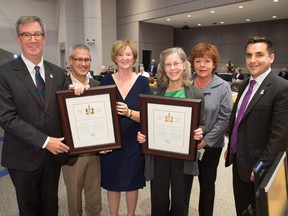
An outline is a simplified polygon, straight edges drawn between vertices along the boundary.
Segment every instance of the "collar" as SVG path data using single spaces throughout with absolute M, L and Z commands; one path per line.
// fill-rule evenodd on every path
M 26 58 L 23 54 L 24 53 L 21 53 L 21 57 L 25 64 L 28 69 L 28 70 L 30 73 L 31 74 L 35 73 L 34 67 L 36 66 L 36 65 Z M 40 71 L 41 75 L 44 75 L 44 70 L 43 57 L 41 57 L 41 60 L 39 64 L 37 65 L 40 67 Z M 41 76 L 44 77 L 46 76 Z
M 71 72 L 70 77 L 73 84 L 78 83 L 79 84 L 83 84 L 83 83 L 76 79 L 72 74 Z M 84 85 L 87 86 L 89 83 L 89 79 L 87 75 L 86 78 Z
M 259 83 L 259 87 L 261 85 L 263 81 L 268 75 L 271 71 L 271 68 L 270 68 L 262 74 L 257 77 L 256 77 L 255 81 L 256 81 L 258 85 Z M 252 79 L 253 80 L 252 76 L 250 76 L 250 78 L 249 83 Z

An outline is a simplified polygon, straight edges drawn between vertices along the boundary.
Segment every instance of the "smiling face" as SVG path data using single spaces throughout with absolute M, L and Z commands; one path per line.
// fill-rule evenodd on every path
M 122 50 L 120 50 L 116 57 L 115 61 L 120 69 L 125 70 L 132 68 L 132 67 L 134 63 L 134 59 L 132 49 L 128 46 Z
M 172 54 L 167 56 L 164 61 L 165 72 L 168 78 L 169 78 L 169 82 L 180 82 L 182 83 L 183 76 L 183 72 L 186 68 L 186 64 L 183 63 L 178 53 L 174 53 Z
M 269 54 L 267 48 L 267 44 L 263 42 L 258 42 L 260 43 L 252 43 L 247 46 L 246 51 L 246 66 L 249 72 L 254 79 L 265 72 L 269 69 L 274 60 L 275 56 L 273 53 Z
M 34 35 L 29 39 L 25 39 L 21 36 L 17 36 L 17 40 L 19 44 L 21 47 L 23 55 L 29 60 L 35 64 L 37 64 L 41 61 L 43 49 L 44 49 L 45 41 L 45 36 L 39 39 L 35 39 Z M 19 33 L 28 33 L 33 34 L 36 32 L 43 32 L 43 30 L 38 22 L 31 22 L 33 23 L 28 23 L 20 24 L 19 27 Z
M 69 57 L 69 62 L 72 68 L 72 73 L 74 77 L 80 81 L 84 81 L 86 80 L 86 76 L 90 69 L 91 62 L 90 59 L 90 54 L 89 50 L 78 48 L 76 48 L 74 54 L 74 55 Z
M 195 58 L 193 63 L 195 72 L 200 78 L 204 78 L 209 77 L 212 75 L 212 72 L 215 67 L 213 60 L 205 55 L 204 57 Z

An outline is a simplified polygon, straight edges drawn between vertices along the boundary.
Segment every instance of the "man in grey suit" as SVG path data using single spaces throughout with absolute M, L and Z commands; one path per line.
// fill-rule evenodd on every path
M 8 168 L 10 176 L 15 188 L 20 216 L 26 216 L 39 215 L 54 216 L 58 216 L 58 186 L 61 164 L 56 158 L 63 153 L 67 153 L 69 149 L 63 142 L 60 118 L 58 108 L 55 92 L 64 89 L 65 77 L 64 70 L 42 59 L 42 54 L 46 39 L 44 25 L 41 19 L 35 16 L 23 16 L 16 21 L 17 41 L 21 47 L 22 52 L 20 57 L 12 61 L 0 66 L 0 126 L 5 130 L 2 154 L 2 165 Z M 42 79 L 42 93 L 45 98 L 41 98 L 37 91 L 38 79 Z M 37 72 L 36 65 L 39 68 L 41 77 L 36 77 Z
M 255 36 L 249 38 L 246 47 L 246 65 L 251 77 L 243 81 L 238 93 L 236 101 L 231 114 L 229 129 L 229 141 L 227 151 L 225 155 L 226 159 L 226 166 L 233 164 L 233 188 L 237 215 L 242 215 L 249 205 L 255 208 L 254 177 L 252 170 L 259 159 L 264 163 L 264 169 L 267 171 L 280 151 L 286 151 L 288 146 L 288 82 L 285 80 L 275 75 L 271 71 L 271 65 L 275 58 L 274 50 L 272 41 L 265 37 Z M 246 95 L 252 82 L 256 83 L 252 89 L 250 99 L 245 109 L 242 104 L 246 101 Z

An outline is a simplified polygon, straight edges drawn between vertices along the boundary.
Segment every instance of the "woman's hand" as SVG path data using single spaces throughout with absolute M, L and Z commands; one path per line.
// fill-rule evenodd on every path
M 198 150 L 203 148 L 207 145 L 206 141 L 202 140 L 197 146 L 197 148 Z
M 83 94 L 85 89 L 86 90 L 87 90 L 91 87 L 88 85 L 84 86 L 83 84 L 79 83 L 73 83 L 75 84 L 71 84 L 68 86 L 70 87 L 68 88 L 73 90 L 74 88 L 74 94 L 79 96 Z
M 139 131 L 138 131 L 137 135 L 137 139 L 140 144 L 142 144 L 146 142 L 146 136 Z
M 116 102 L 116 110 L 119 115 L 123 115 L 124 116 L 129 117 L 129 116 L 131 112 L 132 111 L 128 108 L 127 104 L 126 104 L 122 102 Z
M 194 139 L 197 140 L 201 140 L 203 137 L 203 132 L 202 128 L 198 128 L 194 130 Z

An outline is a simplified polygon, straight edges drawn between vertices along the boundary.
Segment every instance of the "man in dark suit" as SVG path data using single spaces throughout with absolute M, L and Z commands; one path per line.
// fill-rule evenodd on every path
M 100 159 L 95 152 L 70 156 L 69 159 L 62 168 L 63 176 L 67 191 L 68 211 L 69 215 L 82 215 L 83 210 L 82 203 L 82 193 L 84 189 L 85 201 L 85 212 L 87 216 L 99 216 L 102 208 L 101 199 L 101 192 L 100 177 L 101 173 L 100 168 Z M 72 47 L 69 60 L 72 70 L 69 76 L 66 76 L 66 86 L 73 84 L 81 84 L 87 87 L 95 87 L 100 85 L 99 81 L 87 77 L 88 72 L 90 71 L 91 57 L 89 48 L 83 44 L 77 44 Z
M 16 21 L 17 40 L 21 48 L 22 52 L 20 57 L 12 61 L 0 66 L 0 126 L 5 130 L 2 153 L 2 165 L 8 168 L 11 179 L 15 187 L 20 216 L 42 215 L 51 216 L 58 216 L 58 185 L 61 167 L 55 155 L 59 156 L 61 153 L 68 152 L 69 147 L 64 144 L 62 135 L 60 118 L 55 93 L 55 91 L 64 89 L 65 76 L 64 70 L 44 60 L 42 54 L 46 39 L 44 25 L 41 19 L 35 16 L 23 16 Z M 37 87 L 41 78 L 41 90 L 44 95 L 38 94 Z M 36 65 L 40 68 L 40 79 L 37 75 Z
M 151 62 L 148 67 L 148 70 L 147 70 L 150 75 L 151 76 L 155 77 L 157 73 L 157 68 L 158 64 L 157 66 L 156 61 L 155 59 L 152 59 Z
M 252 77 L 244 80 L 239 90 L 237 98 L 231 114 L 229 129 L 229 141 L 227 151 L 225 155 L 226 159 L 226 167 L 233 163 L 233 185 L 235 202 L 237 215 L 242 215 L 249 205 L 255 208 L 254 175 L 252 171 L 255 164 L 260 160 L 264 163 L 264 169 L 267 171 L 272 164 L 279 152 L 287 150 L 288 142 L 288 82 L 285 80 L 275 75 L 271 71 L 271 65 L 275 59 L 273 44 L 268 38 L 264 37 L 255 36 L 249 38 L 246 47 L 246 66 Z M 247 88 L 256 81 L 249 100 L 245 98 L 246 92 L 251 91 Z M 244 101 L 249 101 L 246 110 L 243 108 Z

